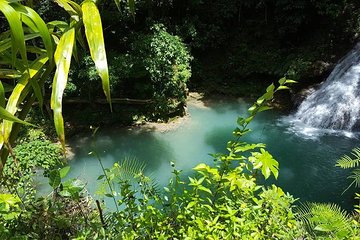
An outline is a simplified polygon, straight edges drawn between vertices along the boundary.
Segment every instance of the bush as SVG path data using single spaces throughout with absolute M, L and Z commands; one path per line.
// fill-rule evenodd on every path
M 135 36 L 129 53 L 120 58 L 126 63 L 117 69 L 127 77 L 127 88 L 133 96 L 147 99 L 149 98 L 155 101 L 152 111 L 152 117 L 158 117 L 165 116 L 174 111 L 185 103 L 187 89 L 186 84 L 191 75 L 190 62 L 192 58 L 189 53 L 189 51 L 178 36 L 174 36 L 167 32 L 164 26 L 160 24 L 155 24 L 151 29 L 151 34 L 140 34 Z
M 36 172 L 43 171 L 43 176 L 48 176 L 50 170 L 56 167 L 64 164 L 60 145 L 55 144 L 47 140 L 42 138 L 41 133 L 38 139 L 32 141 L 19 144 L 12 150 L 11 156 L 8 157 L 7 163 L 4 169 L 3 176 L 1 179 L 1 186 L 0 191 L 11 192 L 11 193 L 16 192 L 21 198 L 23 202 L 35 200 L 36 186 L 34 177 L 40 175 Z
M 78 65 L 73 68 L 70 72 L 68 83 L 65 90 L 65 96 L 74 97 L 79 97 L 87 99 L 91 101 L 92 100 L 97 97 L 103 98 L 103 92 L 98 90 L 102 88 L 100 78 L 95 67 L 95 65 L 88 53 L 85 53 L 81 59 Z M 119 79 L 120 81 L 119 75 L 116 69 L 117 68 L 116 63 L 118 62 L 115 58 L 113 54 L 109 54 L 108 58 L 109 64 L 109 71 L 110 85 L 111 89 L 116 88 L 120 84 Z M 112 95 L 118 95 L 112 91 Z
M 160 24 L 155 24 L 150 28 L 150 33 L 135 34 L 129 39 L 130 50 L 126 53 L 120 54 L 116 52 L 110 52 L 108 55 L 110 80 L 112 93 L 112 97 L 123 97 L 139 99 L 150 99 L 154 101 L 150 109 L 150 117 L 155 118 L 163 118 L 170 114 L 182 109 L 185 103 L 187 90 L 186 84 L 191 75 L 190 62 L 192 58 L 188 50 L 185 45 L 178 36 L 174 36 L 167 32 L 164 26 Z M 101 96 L 98 90 L 101 87 L 95 67 L 90 57 L 86 55 L 80 62 L 79 66 L 75 70 L 71 72 L 69 82 L 65 92 L 67 96 L 86 98 L 90 100 L 96 97 Z

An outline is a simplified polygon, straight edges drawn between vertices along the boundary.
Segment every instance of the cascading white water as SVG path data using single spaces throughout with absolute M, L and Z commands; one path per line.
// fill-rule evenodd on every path
M 343 130 L 354 130 L 360 128 L 360 47 L 360 43 L 352 50 L 339 62 L 325 82 L 321 85 L 319 89 L 309 95 L 301 104 L 293 117 L 308 126 L 317 128 Z

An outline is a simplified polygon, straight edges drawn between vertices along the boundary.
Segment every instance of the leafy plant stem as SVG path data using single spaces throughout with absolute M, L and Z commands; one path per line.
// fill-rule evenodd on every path
M 110 182 L 110 180 L 103 165 L 101 158 L 97 153 L 96 151 L 93 151 L 93 153 L 96 158 L 99 162 L 103 173 L 106 179 L 109 189 L 110 189 L 112 198 L 114 202 L 115 206 L 117 210 L 118 212 L 119 210 L 119 208 L 118 208 L 115 196 L 113 194 L 114 192 Z
M 107 183 L 108 186 L 111 192 L 111 195 L 115 205 L 117 211 L 119 211 L 119 210 L 115 196 L 113 195 L 114 193 L 113 189 L 111 185 L 110 180 L 107 174 L 103 164 L 101 158 L 95 150 L 91 152 L 99 162 L 100 165 L 103 173 L 106 179 Z M 96 145 L 95 141 L 96 141 L 95 137 L 96 131 L 97 133 L 97 128 L 96 128 L 93 134 L 92 148 L 95 149 L 96 149 Z

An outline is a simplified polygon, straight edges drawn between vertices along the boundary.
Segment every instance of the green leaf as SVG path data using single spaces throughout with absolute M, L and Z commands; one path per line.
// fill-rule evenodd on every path
M 10 38 L 0 41 L 0 52 L 3 52 L 8 49 L 12 47 L 12 42 Z M 26 41 L 31 40 L 40 36 L 38 33 L 30 33 L 32 34 L 27 34 L 24 36 L 24 40 Z
M 108 193 L 104 195 L 107 197 L 111 198 L 115 197 L 111 194 Z
M 110 109 L 112 110 L 112 107 L 110 93 L 110 86 L 109 79 L 108 66 L 106 56 L 104 40 L 103 35 L 103 31 L 100 14 L 94 2 L 87 0 L 82 4 L 83 16 L 83 21 L 85 29 L 85 32 L 89 47 L 91 56 L 95 64 L 98 73 L 102 81 L 103 90 L 110 105 Z
M 276 89 L 279 90 L 286 90 L 291 89 L 289 87 L 285 86 L 280 86 Z
M 199 202 L 196 201 L 191 201 L 191 203 L 190 201 L 186 207 L 188 209 L 192 208 L 194 206 Z
M 279 165 L 279 163 L 274 159 L 270 153 L 265 150 L 266 149 L 260 148 L 260 153 L 258 152 L 254 152 L 252 153 L 252 157 L 249 157 L 249 160 L 253 162 L 254 166 L 254 169 L 258 169 L 261 168 L 261 171 L 265 179 L 269 178 L 271 174 L 272 173 L 276 179 L 278 178 L 279 170 L 278 171 Z
M 73 19 L 76 21 L 79 21 L 79 15 L 81 15 L 81 10 L 79 13 L 78 10 L 76 7 L 74 9 L 74 4 L 70 4 L 68 3 L 72 1 L 64 0 L 54 0 L 56 3 L 66 11 L 68 12 L 68 13 L 71 17 Z
M 282 78 L 278 81 L 280 85 L 283 85 L 286 81 L 286 77 L 284 77 Z
M 47 26 L 41 17 L 31 8 L 15 3 L 17 4 L 12 4 L 12 5 L 16 11 L 20 12 L 24 15 L 26 15 L 22 17 L 22 20 L 30 27 L 32 22 L 35 27 L 35 28 L 31 29 L 35 32 L 38 32 L 43 41 L 46 50 L 47 50 L 48 57 L 51 61 L 52 60 L 53 54 L 53 45 L 51 37 L 48 30 Z
M 284 82 L 287 84 L 292 84 L 297 83 L 297 81 L 288 79 Z
M 128 0 L 128 4 L 130 12 L 132 14 L 134 21 L 135 19 L 135 0 Z
M 275 88 L 274 84 L 272 84 L 268 86 L 266 90 L 266 92 L 273 92 Z
M 19 71 L 12 69 L 0 69 L 0 78 L 11 79 L 13 79 L 21 77 L 21 73 Z
M 120 0 L 114 0 L 115 3 L 118 10 L 119 11 L 121 11 L 120 2 Z
M 268 106 L 261 106 L 260 108 L 259 106 L 258 112 L 261 112 L 266 111 L 272 109 L 272 107 Z
M 66 189 L 67 190 L 60 191 L 59 194 L 63 197 L 71 197 L 71 193 Z
M 0 81 L 0 107 L 4 108 L 5 106 L 5 91 L 4 87 L 2 83 L 2 81 Z
M 65 140 L 64 125 L 62 113 L 62 99 L 63 95 L 67 82 L 71 59 L 75 36 L 75 31 L 73 27 L 71 29 L 64 33 L 60 39 L 59 43 L 56 49 L 54 57 L 56 66 L 56 71 L 54 77 L 52 88 L 51 103 L 51 107 L 54 112 L 54 120 L 55 128 L 64 150 L 65 148 Z
M 200 190 L 206 192 L 210 194 L 212 194 L 211 190 L 201 185 L 199 185 L 198 188 Z
M 26 66 L 27 64 L 27 59 L 25 43 L 24 34 L 19 14 L 8 2 L 4 0 L 0 0 L 0 11 L 3 13 L 9 24 L 11 32 L 11 36 L 12 40 L 11 39 L 12 51 L 12 62 L 15 63 L 16 56 L 18 51 L 19 51 L 22 59 Z
M 208 167 L 209 166 L 203 163 L 201 163 L 199 164 L 194 168 L 192 168 L 196 171 L 203 171 L 207 169 Z
M 99 180 L 100 180 L 104 178 L 105 176 L 106 175 L 101 175 L 96 179 Z
M 24 96 L 26 96 L 27 92 L 26 88 L 29 82 L 29 79 L 32 78 L 36 77 L 42 71 L 40 71 L 46 63 L 48 61 L 48 57 L 44 55 L 42 56 L 41 56 L 32 63 L 29 70 L 24 72 L 18 83 L 13 90 L 9 98 L 6 106 L 6 110 L 12 115 L 16 115 L 15 114 L 18 110 L 18 106 Z M 0 142 L 3 141 L 7 142 L 10 135 L 12 128 L 13 122 L 11 119 L 10 121 L 4 120 L 2 128 L 3 138 Z
M 54 189 L 55 189 L 60 186 L 61 182 L 61 179 L 59 170 L 55 169 L 57 170 L 52 170 L 49 175 L 49 185 Z
M 64 32 L 69 26 L 70 25 L 66 22 L 64 21 L 60 21 L 57 20 L 49 22 L 47 24 L 48 29 L 50 32 L 54 32 L 56 26 L 56 28 L 57 28 L 62 32 Z
M 19 118 L 16 117 L 9 112 L 7 110 L 0 106 L 0 118 L 3 119 L 14 122 L 21 123 L 19 124 L 29 125 L 34 127 L 36 126 L 32 124 L 19 119 Z
M 60 170 L 60 175 L 61 179 L 65 178 L 70 170 L 70 166 L 67 166 L 61 169 Z

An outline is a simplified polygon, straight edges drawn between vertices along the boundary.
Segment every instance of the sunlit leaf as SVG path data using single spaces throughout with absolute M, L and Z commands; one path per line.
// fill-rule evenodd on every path
M 11 79 L 17 78 L 21 77 L 21 73 L 19 71 L 11 69 L 0 69 L 0 78 Z
M 279 163 L 273 158 L 271 154 L 264 149 L 263 148 L 259 150 L 261 151 L 259 152 L 252 152 L 252 156 L 248 158 L 254 165 L 254 169 L 261 169 L 261 171 L 265 179 L 269 178 L 271 174 L 272 173 L 276 179 L 277 179 L 279 172 L 278 167 L 279 169 Z
M 67 166 L 65 167 L 61 169 L 60 168 L 59 174 L 60 172 L 60 177 L 61 179 L 65 178 L 70 170 L 70 166 Z
M 107 62 L 104 42 L 102 25 L 100 15 L 98 10 L 94 2 L 88 0 L 83 3 L 82 7 L 83 13 L 83 20 L 85 28 L 85 32 L 88 43 L 90 50 L 91 56 L 95 64 L 97 70 L 102 80 L 103 90 L 109 103 L 111 108 L 110 88 L 109 79 L 108 66 Z
M 30 125 L 35 126 L 27 122 L 21 120 L 10 113 L 5 109 L 2 107 L 0 107 L 0 119 L 4 119 L 10 121 L 19 123 L 27 125 Z
M 74 9 L 73 5 L 69 4 L 70 1 L 66 0 L 54 0 L 56 3 L 66 11 L 67 11 L 71 18 L 77 21 L 79 21 L 79 16 L 81 12 L 78 12 L 76 8 Z
M 55 28 L 57 28 L 62 32 L 64 32 L 69 26 L 69 24 L 67 22 L 63 21 L 56 20 L 54 21 L 49 22 L 48 21 L 47 26 L 50 32 L 54 32 Z
M 276 89 L 279 90 L 289 90 L 290 88 L 286 86 L 280 86 Z
M 10 114 L 15 115 L 18 109 L 18 106 L 21 101 L 21 100 L 25 94 L 23 94 L 24 89 L 28 86 L 30 79 L 35 77 L 37 74 L 41 73 L 40 68 L 41 70 L 46 63 L 47 63 L 48 59 L 49 58 L 45 55 L 41 56 L 30 65 L 29 71 L 25 71 L 20 79 L 18 84 L 16 85 L 11 94 L 8 100 L 6 107 L 6 109 Z M 12 121 L 4 121 L 2 127 L 2 131 L 5 143 L 8 139 L 10 135 L 13 123 Z
M 67 82 L 71 59 L 74 43 L 75 36 L 75 32 L 74 28 L 72 28 L 64 33 L 60 40 L 55 52 L 54 58 L 56 66 L 56 71 L 54 77 L 52 88 L 51 103 L 51 107 L 54 112 L 54 119 L 55 127 L 56 131 L 64 149 L 65 149 L 65 142 L 64 125 L 62 113 L 62 99 L 63 95 Z

